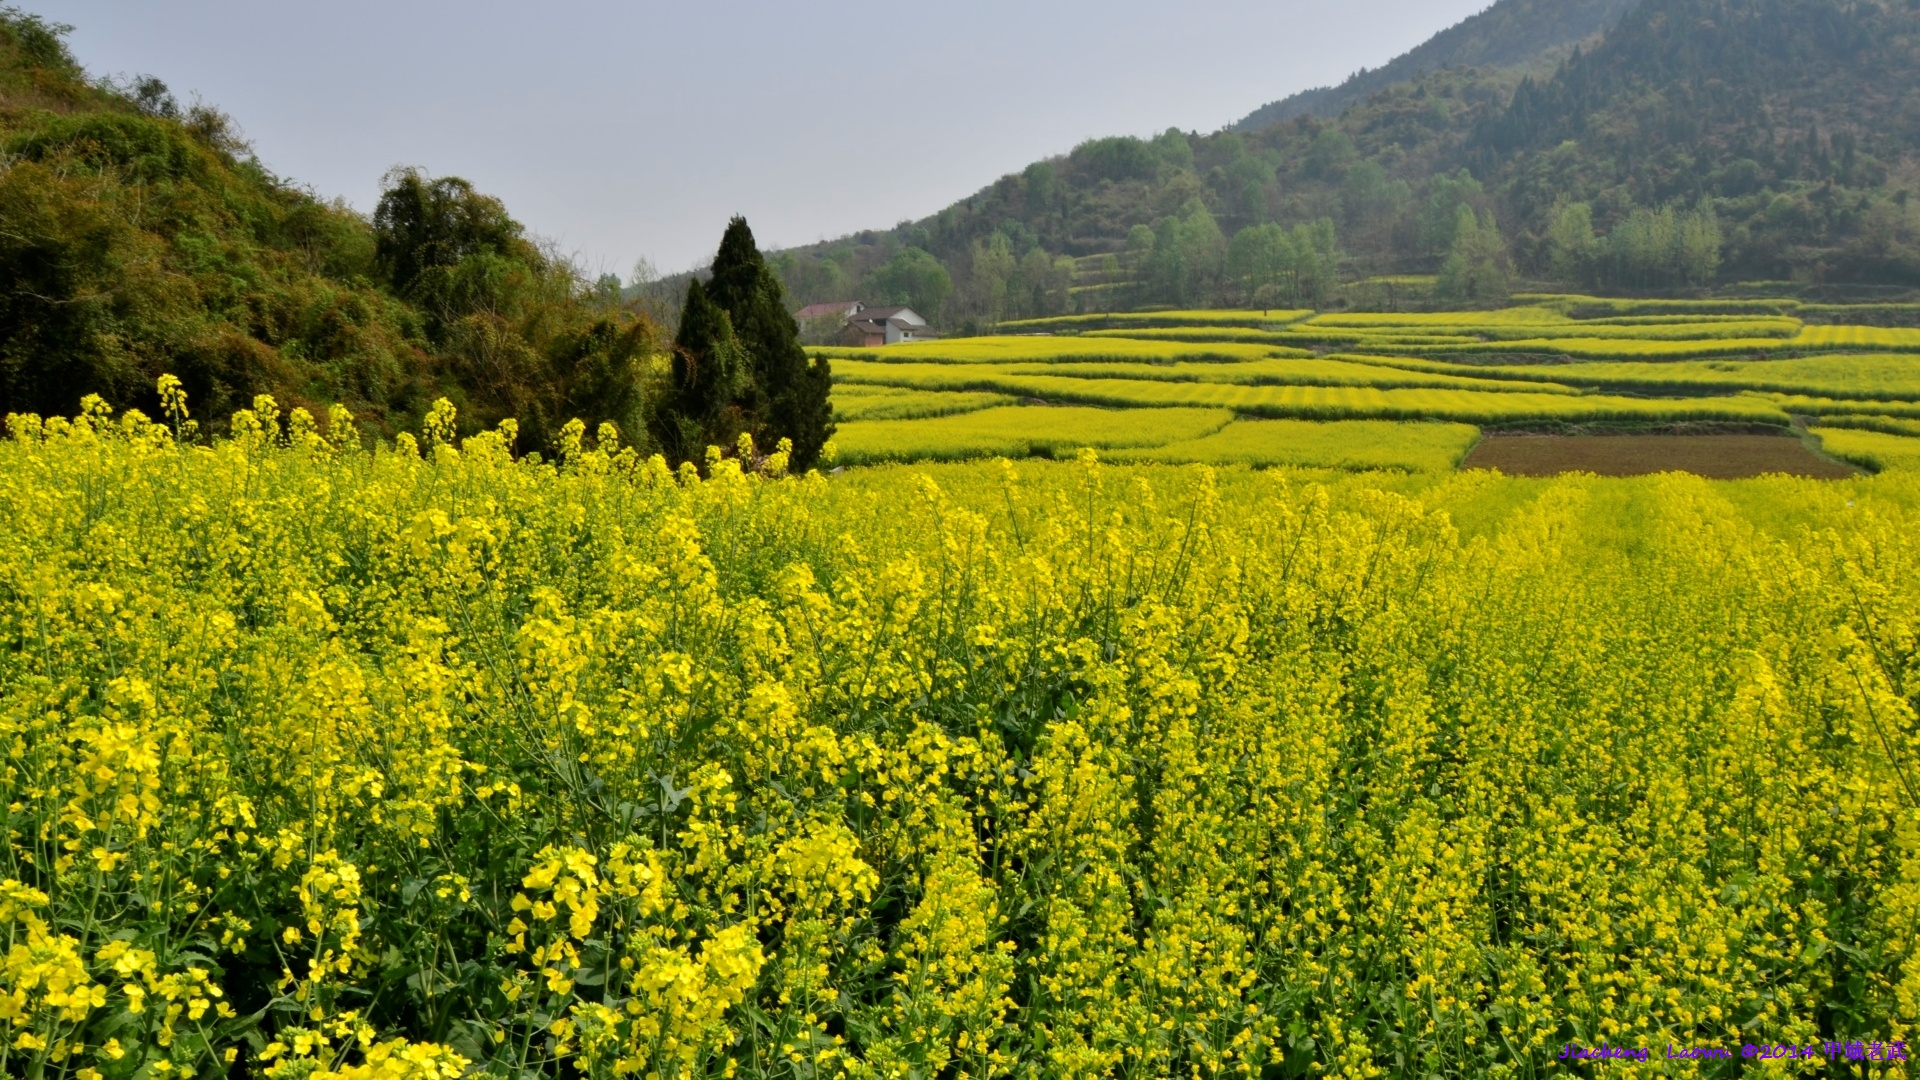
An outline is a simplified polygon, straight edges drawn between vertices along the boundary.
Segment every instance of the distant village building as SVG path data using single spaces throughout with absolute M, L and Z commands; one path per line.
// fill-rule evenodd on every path
M 850 346 L 873 347 L 936 339 L 940 337 L 924 317 L 908 306 L 871 307 L 859 302 L 848 301 L 809 305 L 795 314 L 796 320 L 804 325 L 825 320 L 840 320 L 844 325 L 838 336 L 839 343 Z
M 821 319 L 837 318 L 850 320 L 865 310 L 865 305 L 859 302 L 849 301 L 847 302 L 833 302 L 810 305 L 799 310 L 794 316 L 797 322 L 804 323 Z

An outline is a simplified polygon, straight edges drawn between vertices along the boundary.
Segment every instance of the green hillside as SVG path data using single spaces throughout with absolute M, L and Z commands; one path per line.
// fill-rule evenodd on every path
M 263 393 L 321 416 L 338 401 L 374 431 L 411 426 L 437 396 L 451 397 L 471 425 L 518 417 L 526 449 L 546 449 L 557 424 L 576 416 L 639 430 L 642 385 L 656 336 L 652 325 L 531 241 L 501 205 L 460 180 L 395 173 L 373 221 L 272 174 L 253 156 L 227 117 L 209 107 L 182 108 L 155 79 L 124 86 L 89 80 L 63 44 L 64 28 L 0 8 L 0 398 L 0 411 L 68 415 L 87 392 L 157 414 L 156 376 L 176 373 L 203 418 L 223 418 Z
M 1261 107 L 1231 127 L 1237 131 L 1256 132 L 1304 113 L 1329 118 L 1395 84 L 1415 80 L 1445 68 L 1547 66 L 1549 72 L 1575 46 L 1611 28 L 1641 0 L 1504 0 L 1444 31 L 1422 45 L 1380 67 L 1361 71 L 1338 85 L 1307 90 Z
M 1099 139 L 1030 166 L 921 221 L 786 253 L 780 268 L 797 301 L 858 298 L 913 303 L 960 330 L 1016 319 L 1161 306 L 1383 304 L 1434 299 L 1484 304 L 1527 282 L 1610 292 L 1698 291 L 1764 282 L 1767 293 L 1848 298 L 1920 287 L 1920 8 L 1887 0 L 1645 0 L 1591 48 L 1573 50 L 1558 67 L 1446 67 L 1382 89 L 1330 119 L 1304 113 L 1263 129 Z M 1489 26 L 1538 27 L 1539 8 L 1505 0 L 1477 18 Z

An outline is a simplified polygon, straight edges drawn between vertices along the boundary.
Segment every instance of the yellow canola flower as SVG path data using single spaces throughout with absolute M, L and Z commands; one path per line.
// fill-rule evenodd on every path
M 162 397 L 168 428 L 93 400 L 77 419 L 10 418 L 1 448 L 0 791 L 10 834 L 0 901 L 0 1073 L 223 1075 L 240 1062 L 263 1076 L 984 1076 L 1533 1075 L 1569 1040 L 1817 1043 L 1839 1014 L 1881 1040 L 1910 1039 L 1920 996 L 1920 914 L 1920 484 L 1900 469 L 1838 482 L 1315 472 L 1111 464 L 1101 458 L 786 475 L 774 455 L 675 471 L 616 429 L 530 427 L 461 440 L 450 404 L 413 442 L 361 443 L 350 416 L 257 400 L 220 440 L 185 435 Z M 467 346 L 495 341 L 484 319 L 457 328 Z

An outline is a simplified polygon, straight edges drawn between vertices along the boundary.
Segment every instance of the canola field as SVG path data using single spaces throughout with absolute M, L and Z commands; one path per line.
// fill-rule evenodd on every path
M 841 446 L 849 464 L 1024 455 L 1005 429 L 1057 430 L 1061 437 L 1026 440 L 1026 454 L 1060 457 L 1093 408 L 1116 413 L 1084 447 L 1125 450 L 1129 459 L 1193 463 L 1285 464 L 1348 470 L 1447 471 L 1460 459 L 1437 449 L 1432 428 L 1451 424 L 1507 430 L 1592 425 L 1625 430 L 1701 425 L 1798 433 L 1811 447 L 1825 447 L 1818 430 L 1870 429 L 1891 437 L 1914 437 L 1896 422 L 1920 417 L 1920 330 L 1886 323 L 1920 324 L 1920 307 L 1811 305 L 1788 300 L 1636 301 L 1541 295 L 1502 310 L 1411 313 L 1271 311 L 1166 312 L 1079 315 L 1004 324 L 996 336 L 923 341 L 889 347 L 820 349 L 834 364 Z M 1258 450 L 1279 428 L 1238 428 L 1196 439 L 1132 414 L 1164 409 L 1226 410 L 1237 423 L 1281 420 L 1370 427 L 1287 428 L 1285 452 Z M 1912 454 L 1822 451 L 1869 468 L 1896 468 Z M 879 411 L 877 395 L 890 392 L 913 406 Z M 1370 453 L 1350 452 L 1360 430 L 1379 445 Z M 1022 425 L 1005 408 L 1029 410 Z
M 0 729 L 8 836 L 0 872 L 0 1074 L 96 1080 L 234 1076 L 342 1080 L 564 1077 L 1534 1077 L 1560 1073 L 1565 1045 L 1733 1047 L 1688 1075 L 1743 1076 L 1741 1046 L 1914 1039 L 1920 984 L 1920 477 L 1898 469 L 1850 480 L 1523 479 L 1439 470 L 1336 472 L 1041 461 L 889 466 L 789 478 L 776 452 L 751 476 L 731 457 L 676 471 L 574 425 L 554 458 L 511 457 L 512 429 L 455 440 L 451 407 L 436 408 L 422 438 L 364 448 L 343 411 L 322 422 L 259 400 L 225 438 L 188 440 L 172 395 L 164 425 L 93 402 L 73 421 L 12 417 L 0 446 Z M 1166 411 L 1165 445 L 1287 463 L 1316 425 L 1363 454 L 1390 430 Z M 1412 424 L 1443 459 L 1473 431 Z M 1656 1056 L 1608 1063 L 1608 1076 L 1669 1076 Z

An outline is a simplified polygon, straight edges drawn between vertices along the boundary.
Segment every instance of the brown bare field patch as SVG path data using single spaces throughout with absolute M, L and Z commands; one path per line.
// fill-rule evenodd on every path
M 1824 479 L 1841 479 L 1859 474 L 1856 469 L 1814 453 L 1795 437 L 1749 434 L 1701 435 L 1623 435 L 1581 436 L 1503 434 L 1486 436 L 1462 464 L 1463 469 L 1495 469 L 1514 476 L 1551 476 L 1575 471 L 1608 476 L 1634 476 L 1668 472 L 1687 472 L 1713 479 L 1735 479 L 1777 474 Z

